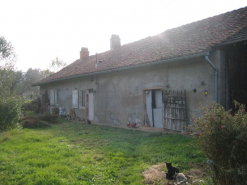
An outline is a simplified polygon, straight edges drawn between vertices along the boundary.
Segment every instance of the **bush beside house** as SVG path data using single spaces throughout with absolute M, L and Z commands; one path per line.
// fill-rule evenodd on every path
M 234 107 L 238 109 L 234 114 L 230 111 L 225 111 L 224 107 L 220 105 L 215 103 L 208 105 L 204 110 L 204 114 L 202 117 L 195 119 L 196 124 L 195 125 L 200 132 L 198 139 L 198 142 L 202 147 L 208 158 L 208 164 L 212 171 L 212 179 L 215 184 L 227 185 L 238 184 L 247 184 L 247 141 L 247 115 L 245 110 L 245 106 L 236 102 Z
M 12 97 L 8 97 L 0 99 L 0 130 L 3 130 L 12 128 L 16 127 L 17 124 L 21 114 L 21 107 L 22 103 L 21 102 L 21 98 L 16 96 L 10 96 Z

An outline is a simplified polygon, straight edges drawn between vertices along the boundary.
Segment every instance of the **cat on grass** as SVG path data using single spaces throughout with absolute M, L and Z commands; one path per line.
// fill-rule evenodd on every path
M 170 183 L 170 180 L 176 180 L 177 183 L 174 184 L 180 185 L 185 184 L 187 185 L 188 183 L 188 181 L 186 177 L 183 173 L 179 173 L 179 171 L 177 167 L 172 166 L 172 164 L 170 163 L 166 163 L 166 165 L 168 172 L 166 174 L 166 179 L 169 180 Z
M 166 179 L 169 180 L 174 180 L 175 178 L 175 174 L 178 173 L 179 173 L 179 171 L 177 167 L 173 167 L 172 164 L 173 163 L 166 163 L 166 165 L 168 172 L 166 174 Z

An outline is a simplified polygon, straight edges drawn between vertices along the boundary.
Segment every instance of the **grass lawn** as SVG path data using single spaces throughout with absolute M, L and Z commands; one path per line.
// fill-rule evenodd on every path
M 150 133 L 134 130 L 130 130 L 105 126 L 93 125 L 89 125 L 84 123 L 68 122 L 54 125 L 50 128 L 42 129 L 16 129 L 5 132 L 0 132 L 0 185 L 17 184 L 87 184 L 104 184 L 108 185 L 113 184 L 143 184 L 144 179 L 142 172 L 151 166 L 163 162 L 171 162 L 183 172 L 190 170 L 190 163 L 196 164 L 205 162 L 205 157 L 191 136 L 156 133 Z

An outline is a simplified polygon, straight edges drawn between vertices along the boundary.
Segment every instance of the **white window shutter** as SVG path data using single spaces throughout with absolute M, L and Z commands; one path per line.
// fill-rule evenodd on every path
M 55 98 L 55 91 L 54 90 L 50 90 L 50 105 L 54 105 L 55 104 L 55 100 L 54 102 Z
M 74 108 L 78 108 L 78 103 L 79 105 L 78 98 L 78 90 L 72 90 L 72 107 Z

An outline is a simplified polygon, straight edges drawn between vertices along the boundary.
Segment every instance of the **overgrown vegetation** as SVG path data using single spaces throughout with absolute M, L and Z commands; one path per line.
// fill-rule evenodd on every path
M 32 129 L 16 129 L 0 133 L 0 182 L 5 185 L 12 184 L 83 184 L 87 185 L 94 184 L 144 184 L 143 171 L 153 165 L 169 161 L 179 168 L 181 172 L 190 170 L 192 164 L 194 165 L 205 162 L 205 157 L 200 148 L 193 139 L 189 136 L 158 133 L 148 133 L 140 131 L 115 128 L 105 126 L 91 125 L 85 123 L 71 122 L 66 121 L 48 128 Z
M 200 137 L 199 135 L 198 141 L 209 160 L 209 165 L 211 165 L 212 172 L 212 177 L 214 184 L 228 185 L 237 184 L 247 184 L 247 128 L 247 116 L 244 105 L 235 102 L 235 108 L 238 108 L 238 111 L 233 114 L 229 111 L 225 111 L 224 107 L 218 104 L 213 103 L 204 109 L 204 114 L 202 117 L 195 120 L 197 128 L 200 132 Z

